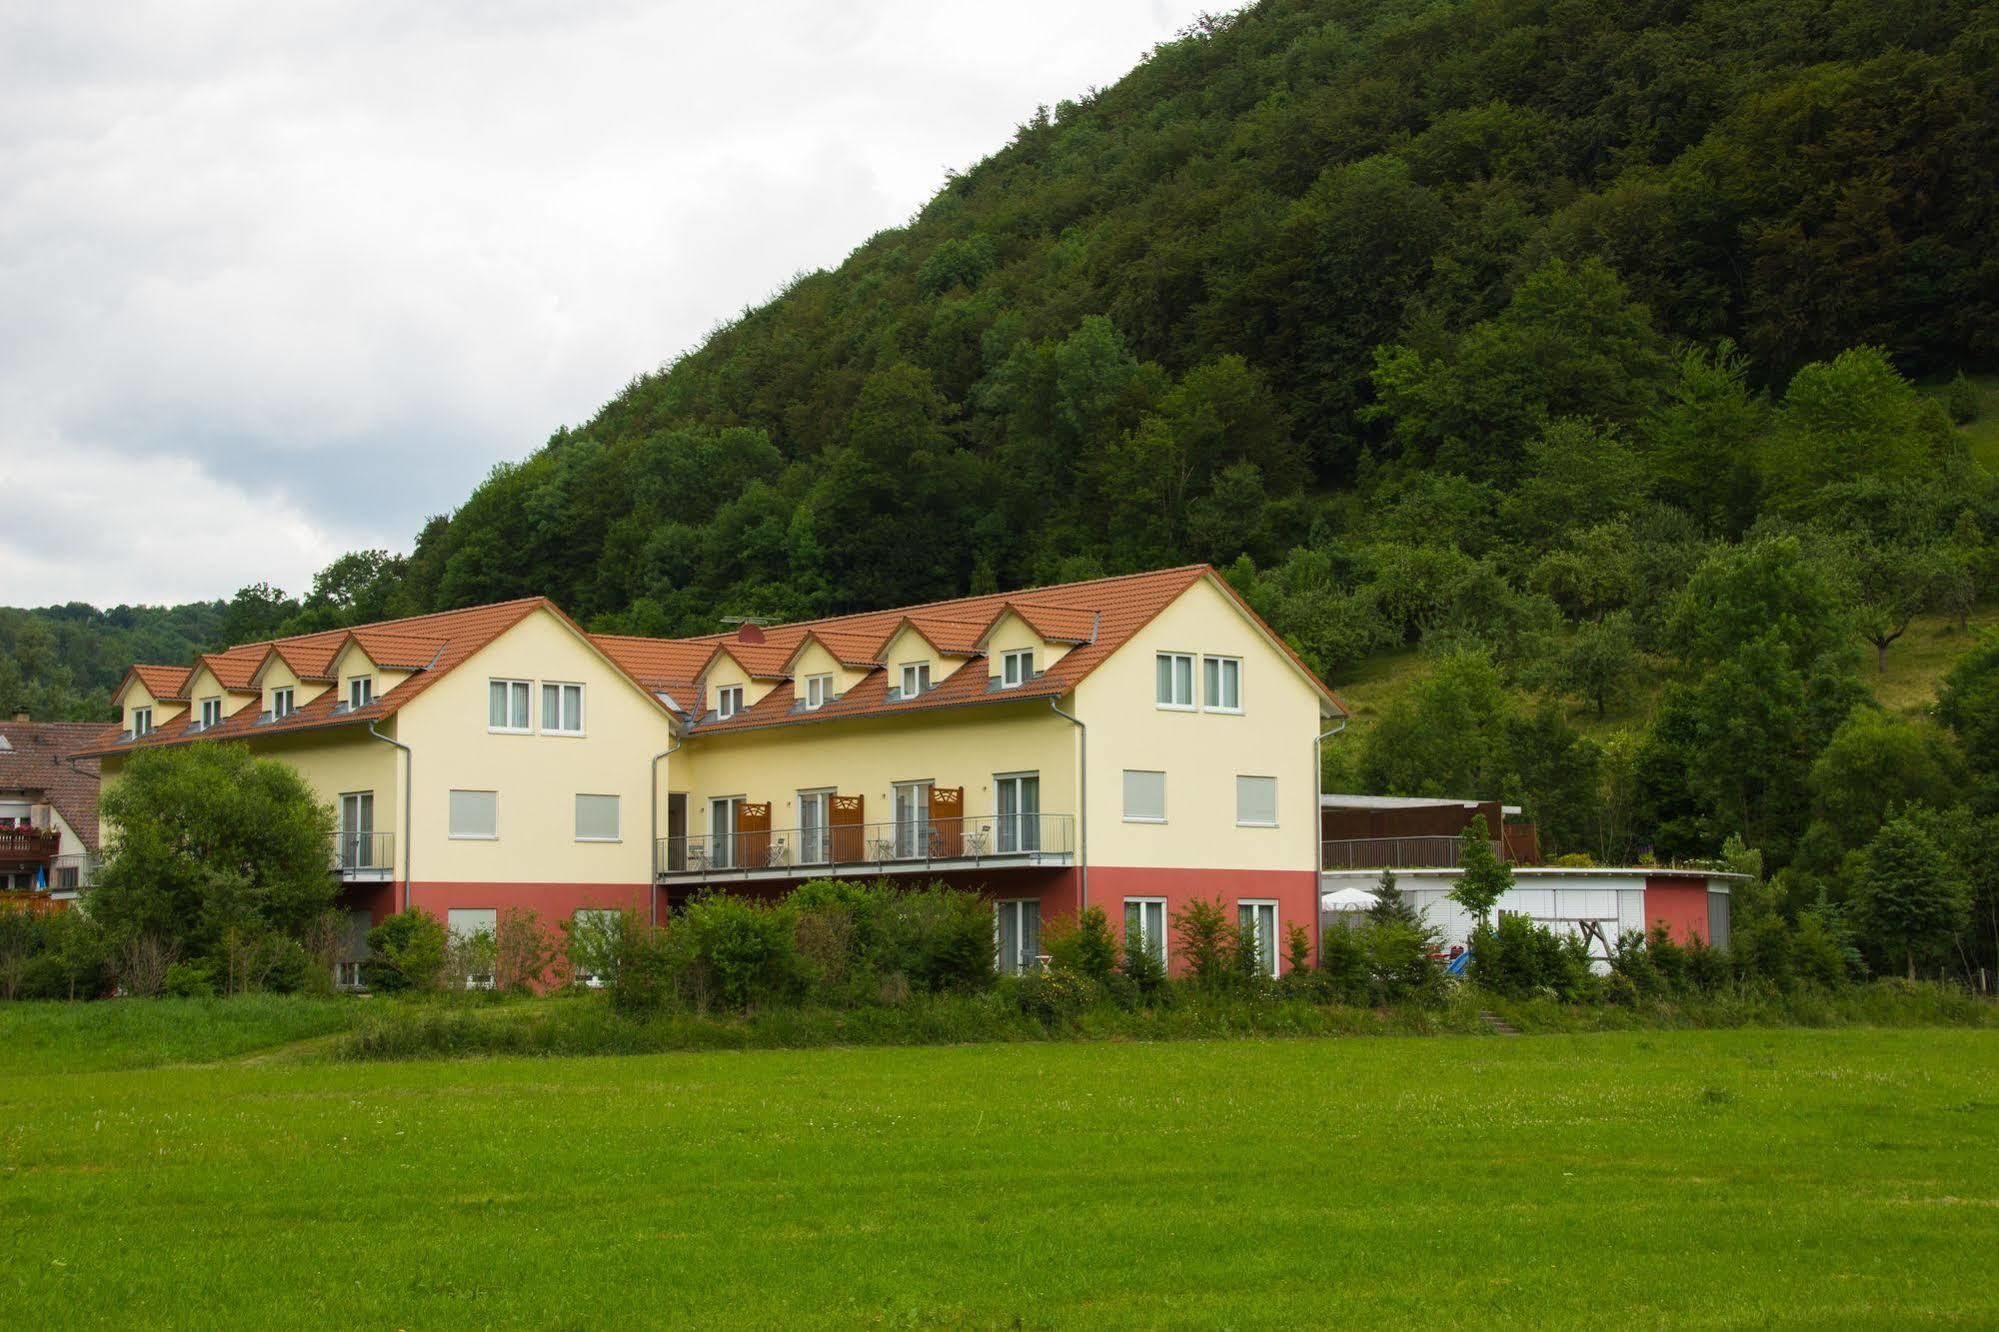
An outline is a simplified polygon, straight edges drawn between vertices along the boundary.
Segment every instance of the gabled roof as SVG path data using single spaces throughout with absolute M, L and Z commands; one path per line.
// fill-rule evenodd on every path
M 101 732 L 88 751 L 93 755 L 123 753 L 198 739 L 241 739 L 374 721 L 394 714 L 448 672 L 535 611 L 545 607 L 576 628 L 548 599 L 537 597 L 479 607 L 435 613 L 377 625 L 321 631 L 288 639 L 247 644 L 200 658 L 227 688 L 232 678 L 241 680 L 245 688 L 274 647 L 308 661 L 325 660 L 327 670 L 340 647 L 352 637 L 361 639 L 364 650 L 370 637 L 378 638 L 385 654 L 406 660 L 425 645 L 439 644 L 428 664 L 360 709 L 347 709 L 335 690 L 327 690 L 284 719 L 263 723 L 258 707 L 246 705 L 217 725 L 203 730 L 192 712 L 173 719 L 141 739 L 124 739 L 116 726 Z
M 129 668 L 114 695 L 122 694 L 127 684 L 135 677 L 157 701 L 187 701 L 186 686 L 192 673 L 189 667 L 146 664 L 135 664 Z
M 648 638 L 635 636 L 592 634 L 590 638 L 604 654 L 656 695 L 666 695 L 677 710 L 683 711 L 699 697 L 698 680 L 719 649 L 713 642 Z
M 985 624 L 981 622 L 952 620 L 944 617 L 906 615 L 883 641 L 880 650 L 885 654 L 892 643 L 905 629 L 916 633 L 941 655 L 968 657 L 979 655 Z
M 192 687 L 192 677 L 202 667 L 206 667 L 225 691 L 241 693 L 252 692 L 255 675 L 266 653 L 262 644 L 250 645 L 258 650 L 253 655 L 241 649 L 231 649 L 222 653 L 203 654 L 197 658 L 197 667 L 191 671 L 188 684 Z
M 829 628 L 807 629 L 784 660 L 783 670 L 788 675 L 807 646 L 812 643 L 820 644 L 841 666 L 864 670 L 872 669 L 880 664 L 880 656 L 888 641 L 871 635 L 853 634 Z
M 447 637 L 434 634 L 408 633 L 372 626 L 361 626 L 352 630 L 333 655 L 329 665 L 337 661 L 349 643 L 357 644 L 373 664 L 382 669 L 409 671 L 424 670 L 437 660 L 449 642 Z
M 736 663 L 751 679 L 776 681 L 789 679 L 788 663 L 798 642 L 794 638 L 781 645 L 773 642 L 747 642 L 735 637 L 712 640 L 715 651 L 696 678 L 698 682 L 714 669 L 721 657 L 726 656 Z
M 979 642 L 982 647 L 1002 621 L 1010 614 L 1020 619 L 1047 642 L 1089 643 L 1098 631 L 1100 612 L 1085 608 L 1041 604 L 1025 600 L 1009 599 L 998 608 L 980 635 Z
M 260 685 L 264 674 L 272 661 L 280 661 L 301 681 L 331 682 L 333 678 L 331 671 L 334 654 L 315 644 L 307 644 L 298 640 L 281 640 L 270 644 L 251 678 L 252 685 Z
M 54 807 L 91 851 L 98 849 L 98 822 L 99 766 L 93 759 L 70 762 L 104 731 L 101 723 L 41 723 L 0 721 L 0 790 L 34 793 Z M 180 671 L 184 676 L 185 668 L 143 668 Z

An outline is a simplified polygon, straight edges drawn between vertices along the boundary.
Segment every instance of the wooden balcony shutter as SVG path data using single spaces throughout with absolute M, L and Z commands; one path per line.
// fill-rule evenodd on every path
M 837 864 L 859 863 L 864 857 L 864 796 L 833 794 L 829 800 L 828 825 L 831 836 L 831 860 Z
M 745 802 L 737 806 L 736 819 L 736 862 L 737 866 L 753 868 L 769 864 L 771 844 L 771 804 L 767 802 Z
M 940 858 L 954 858 L 963 855 L 963 788 L 942 788 L 934 786 L 929 791 L 928 812 L 931 829 L 931 842 L 934 855 Z

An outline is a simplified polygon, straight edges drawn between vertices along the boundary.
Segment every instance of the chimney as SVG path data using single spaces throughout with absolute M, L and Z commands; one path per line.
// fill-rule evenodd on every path
M 13 714 L 12 720 L 17 723 L 28 723 L 30 720 L 30 713 L 24 708 L 17 707 Z
M 766 637 L 761 627 L 751 621 L 745 621 L 739 625 L 737 634 L 738 641 L 745 644 L 760 644 L 766 642 Z

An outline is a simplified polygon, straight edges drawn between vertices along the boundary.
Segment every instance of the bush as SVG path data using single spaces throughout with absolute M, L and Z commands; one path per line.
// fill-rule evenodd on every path
M 1321 933 L 1320 970 L 1331 998 L 1337 1001 L 1355 1004 L 1369 1003 L 1372 992 L 1372 981 L 1365 927 L 1336 924 L 1328 927 Z
M 205 998 L 215 996 L 215 986 L 208 966 L 201 962 L 178 962 L 169 966 L 165 974 L 162 989 L 165 996 L 172 998 Z
M 1221 901 L 1195 898 L 1170 917 L 1180 957 L 1185 961 L 1189 978 L 1200 988 L 1217 991 L 1227 986 L 1232 976 L 1241 975 L 1237 955 L 1236 930 Z
M 1414 925 L 1398 920 L 1368 924 L 1361 932 L 1374 1004 L 1435 999 L 1442 988 L 1443 970 L 1432 954 L 1436 945 L 1435 933 L 1425 925 Z
M 71 1000 L 97 998 L 109 988 L 111 977 L 111 947 L 104 928 L 83 911 L 71 909 L 49 913 L 41 919 L 41 957 L 45 972 L 59 993 L 47 995 Z M 50 980 L 41 981 L 44 988 L 51 988 Z
M 493 941 L 493 973 L 495 986 L 502 991 L 520 993 L 545 987 L 552 967 L 558 955 L 558 945 L 551 932 L 544 927 L 536 913 L 526 908 L 508 907 L 498 913 Z
M 1022 975 L 1014 982 L 1013 997 L 1021 1013 L 1051 1028 L 1061 1025 L 1084 1011 L 1099 998 L 1098 986 L 1090 978 L 1074 971 L 1050 970 Z
M 563 935 L 562 952 L 570 984 L 584 983 L 588 979 L 604 986 L 615 986 L 621 966 L 626 940 L 642 930 L 637 911 L 627 908 L 620 911 L 586 911 L 562 923 Z
M 1153 1003 L 1167 992 L 1168 981 L 1165 966 L 1157 955 L 1145 947 L 1141 938 L 1128 936 L 1125 943 L 1121 965 L 1121 974 L 1130 981 L 1142 1002 Z
M 374 926 L 367 934 L 368 956 L 364 964 L 364 977 L 370 989 L 391 993 L 436 990 L 446 964 L 449 940 L 443 923 L 419 907 L 412 906 Z
M 620 931 L 615 966 L 607 981 L 611 1004 L 615 1011 L 631 1017 L 647 1017 L 664 1009 L 674 994 L 675 969 L 663 934 L 634 927 Z
M 968 992 L 986 988 L 993 980 L 993 920 L 990 906 L 975 893 L 939 884 L 917 889 L 900 888 L 883 880 L 872 884 L 840 880 L 817 880 L 802 885 L 785 901 L 796 920 L 794 939 L 806 985 L 833 1002 L 870 1002 L 890 977 L 902 976 L 904 985 L 927 992 Z
M 262 988 L 277 994 L 295 994 L 330 989 L 330 975 L 320 969 L 302 944 L 295 939 L 271 936 L 265 942 L 265 960 L 261 969 Z
M 736 1010 L 795 999 L 803 992 L 805 978 L 794 938 L 795 916 L 790 903 L 770 904 L 720 893 L 705 893 L 695 898 L 667 928 L 669 951 L 674 954 L 685 994 L 700 1007 L 714 1001 Z
M 1495 925 L 1482 922 L 1473 931 L 1468 974 L 1477 984 L 1500 995 L 1522 999 L 1544 994 L 1566 1001 L 1580 997 L 1592 984 L 1586 945 L 1575 936 L 1558 936 L 1526 915 L 1501 912 Z
M 1112 975 L 1118 964 L 1118 945 L 1102 907 L 1090 906 L 1077 916 L 1058 918 L 1043 929 L 1042 942 L 1053 969 L 1073 972 L 1100 983 Z

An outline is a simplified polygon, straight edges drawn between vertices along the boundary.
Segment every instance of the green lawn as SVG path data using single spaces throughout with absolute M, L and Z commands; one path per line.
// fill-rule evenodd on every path
M 1821 1324 L 1999 1320 L 1999 1292 L 1983 1276 L 1999 1240 L 1999 1042 L 1988 1030 L 1849 1028 L 1563 1036 L 1024 1045 L 379 1064 L 285 1061 L 30 1074 L 0 1062 L 0 1309 L 9 1325 L 886 1325 Z

